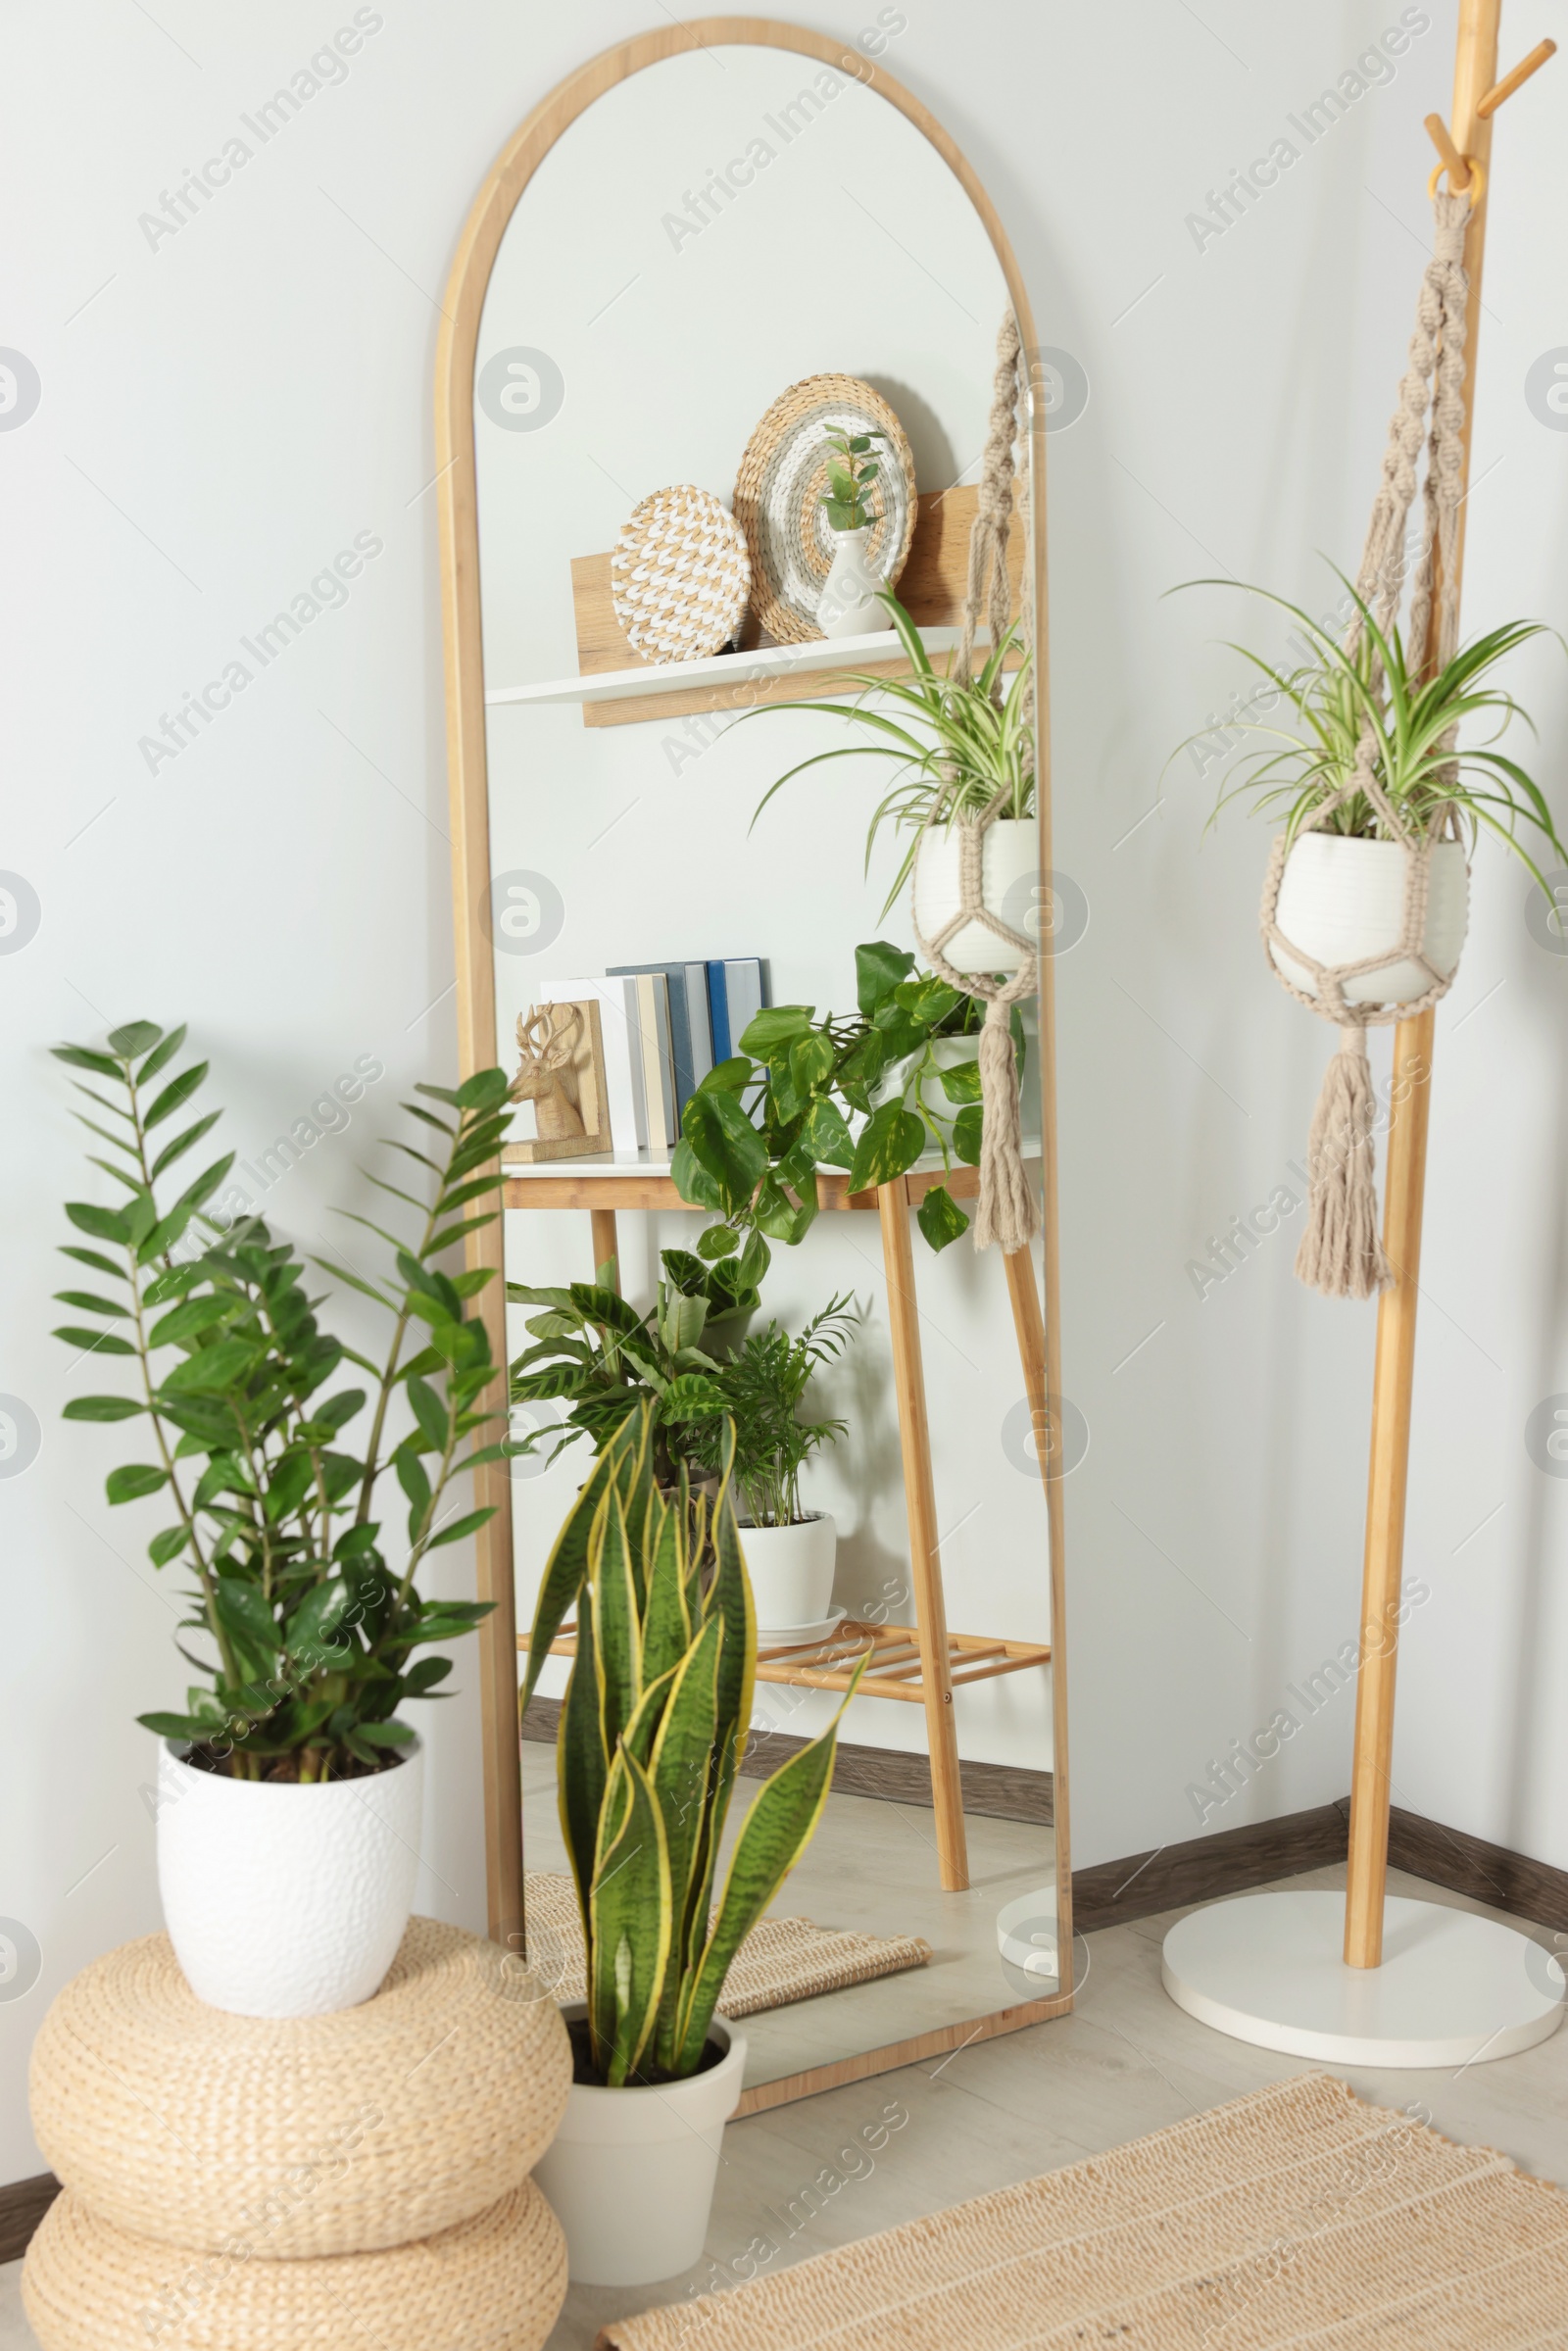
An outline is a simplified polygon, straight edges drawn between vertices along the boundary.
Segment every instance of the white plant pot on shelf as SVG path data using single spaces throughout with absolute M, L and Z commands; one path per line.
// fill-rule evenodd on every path
M 1403 929 L 1406 853 L 1396 842 L 1311 832 L 1300 835 L 1290 852 L 1281 883 L 1275 919 L 1277 931 L 1322 965 L 1337 967 L 1388 952 L 1394 960 L 1344 984 L 1344 994 L 1350 1003 L 1407 1004 L 1425 994 L 1432 984 L 1430 975 L 1411 958 L 1395 956 Z M 1468 871 L 1462 844 L 1443 840 L 1432 849 L 1423 953 L 1446 979 L 1456 969 L 1467 930 Z M 1316 996 L 1319 988 L 1309 969 L 1272 941 L 1269 952 L 1278 970 L 1304 994 Z
M 893 623 L 886 607 L 876 600 L 886 582 L 869 566 L 868 552 L 873 533 L 872 525 L 835 534 L 832 563 L 816 608 L 817 624 L 825 637 L 834 638 L 892 632 Z
M 986 829 L 982 845 L 982 904 L 1011 930 L 1027 938 L 1037 938 L 1041 904 L 1038 817 L 999 818 Z M 921 836 L 914 871 L 913 913 L 920 937 L 931 941 L 961 910 L 960 865 L 962 827 L 934 825 Z M 962 973 L 1015 973 L 1023 967 L 1025 954 L 978 922 L 970 919 L 940 951 L 945 961 Z
M 789 1525 L 759 1527 L 743 1523 L 738 1532 L 753 1591 L 760 1641 L 772 1630 L 787 1631 L 823 1622 L 830 1612 L 836 1562 L 836 1524 L 829 1514 L 816 1512 Z
M 699 2262 L 707 2234 L 725 2124 L 741 2099 L 747 2038 L 715 2014 L 709 2035 L 725 2053 L 717 2064 L 684 2080 L 653 2086 L 609 2087 L 574 2082 L 559 2131 L 532 2175 L 565 2233 L 572 2283 L 644 2286 L 677 2275 Z M 586 2015 L 584 2002 L 564 2010 L 568 2025 Z
M 416 1738 L 394 1767 L 365 1777 L 306 1786 L 232 1779 L 191 1766 L 166 1741 L 160 1741 L 157 1827 L 158 1879 L 166 1922 L 178 1962 L 198 1999 L 233 2014 L 274 2018 L 317 2016 L 356 2006 L 376 1992 L 398 1950 L 412 1910 L 418 1860 L 422 1802 L 422 1746 Z

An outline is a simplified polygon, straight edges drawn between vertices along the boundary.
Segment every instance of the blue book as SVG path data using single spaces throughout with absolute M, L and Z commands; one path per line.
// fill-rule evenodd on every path
M 732 1056 L 734 1050 L 730 1035 L 725 978 L 725 966 L 722 960 L 710 960 L 707 966 L 709 1004 L 712 1059 L 714 1066 Z
M 667 982 L 670 1038 L 677 1121 L 695 1088 L 697 1073 L 694 1065 L 693 1029 L 688 999 L 687 964 L 681 962 L 607 967 L 607 977 L 662 974 Z

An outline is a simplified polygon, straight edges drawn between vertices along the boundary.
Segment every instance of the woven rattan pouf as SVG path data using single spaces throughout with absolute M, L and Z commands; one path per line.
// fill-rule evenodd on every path
M 427 2236 L 480 2212 L 525 2179 L 556 2132 L 572 2079 L 568 2040 L 553 1998 L 495 1945 L 456 1928 L 416 1918 L 376 1997 L 350 2010 L 300 2020 L 246 2019 L 205 2005 L 193 1995 L 163 1934 L 118 1948 L 80 1973 L 56 1998 L 34 2043 L 29 2083 L 34 2131 L 57 2177 L 99 2219 L 180 2247 L 211 2251 L 244 2233 L 268 2259 L 368 2251 Z
M 543 2193 L 527 2180 L 478 2216 L 421 2241 L 371 2253 L 277 2261 L 229 2253 L 192 2255 L 92 2217 L 74 2194 L 59 2196 L 31 2240 L 23 2277 L 25 2311 L 43 2351 L 294 2351 L 317 2346 L 364 2346 L 366 2351 L 538 2351 L 553 2327 L 567 2285 L 564 2239 Z
M 284 2351 L 350 2333 L 386 2351 L 525 2351 L 548 2334 L 565 2288 L 564 2250 L 558 2224 L 526 2177 L 557 2130 L 570 2086 L 570 2044 L 549 1990 L 494 1945 L 457 1929 L 416 1918 L 377 1995 L 354 2009 L 301 2020 L 252 2020 L 208 2007 L 189 1990 L 165 1935 L 128 1944 L 92 1964 L 57 1996 L 35 2042 L 29 2086 L 36 2136 L 67 2190 L 30 2245 L 24 2277 L 24 2298 L 43 2351 L 87 2351 L 161 2339 L 167 2351 Z

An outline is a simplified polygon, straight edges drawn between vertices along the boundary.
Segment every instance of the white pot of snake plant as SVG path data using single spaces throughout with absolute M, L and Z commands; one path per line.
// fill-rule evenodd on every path
M 741 2098 L 748 2042 L 716 2012 L 710 2021 L 704 2068 L 686 2078 L 645 2085 L 606 2086 L 585 2075 L 587 2006 L 580 2001 L 563 2009 L 578 2068 L 560 2129 L 532 2175 L 564 2230 L 572 2283 L 644 2286 L 680 2274 L 700 2261 L 706 2240 L 725 2126 Z
M 1040 837 L 1038 816 L 998 817 L 986 828 L 981 841 L 981 904 L 1008 929 L 1026 939 L 1038 939 L 1040 900 Z M 920 837 L 914 867 L 913 907 L 916 928 L 921 938 L 932 941 L 962 908 L 961 867 L 966 826 L 955 822 L 933 824 Z M 945 961 L 962 973 L 1014 975 L 1023 967 L 1028 952 L 971 918 L 940 950 Z

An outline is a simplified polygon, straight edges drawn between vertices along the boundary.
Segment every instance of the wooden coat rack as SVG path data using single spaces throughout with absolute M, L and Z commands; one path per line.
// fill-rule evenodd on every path
M 1395 1279 L 1380 1300 L 1377 1326 L 1361 1628 L 1361 1658 L 1356 1702 L 1344 1955 L 1348 1966 L 1372 1970 L 1382 1965 L 1397 1644 L 1424 1193 L 1436 1014 L 1430 1008 L 1396 1027 L 1385 1192 L 1384 1247 Z M 1501 0 L 1460 0 L 1451 131 L 1436 113 L 1425 121 L 1441 159 L 1432 185 L 1446 169 L 1453 193 L 1473 192 L 1463 256 L 1469 286 L 1466 317 L 1462 490 L 1454 560 L 1456 592 L 1462 579 L 1486 221 L 1486 186 L 1490 173 L 1493 119 L 1498 107 L 1555 53 L 1555 43 L 1544 39 L 1507 76 L 1497 79 Z M 1435 587 L 1427 657 L 1432 659 L 1441 596 Z

